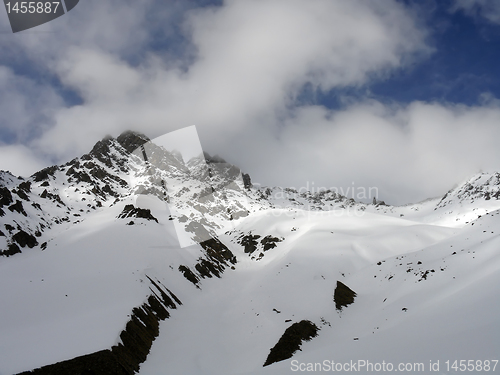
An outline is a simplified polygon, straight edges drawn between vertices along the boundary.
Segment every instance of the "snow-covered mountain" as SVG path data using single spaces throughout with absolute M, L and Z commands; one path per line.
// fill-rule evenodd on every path
M 357 202 L 334 191 L 300 191 L 285 188 L 253 186 L 250 177 L 222 159 L 202 153 L 185 161 L 179 152 L 163 148 L 140 133 L 126 132 L 115 139 L 108 137 L 98 142 L 90 152 L 61 166 L 47 168 L 23 179 L 2 171 L 0 175 L 0 375 L 23 373 L 46 374 L 282 374 L 315 370 L 345 372 L 354 364 L 359 372 L 390 372 L 389 364 L 399 371 L 454 374 L 463 359 L 470 372 L 499 371 L 500 335 L 500 235 L 500 173 L 478 174 L 441 197 L 402 207 Z

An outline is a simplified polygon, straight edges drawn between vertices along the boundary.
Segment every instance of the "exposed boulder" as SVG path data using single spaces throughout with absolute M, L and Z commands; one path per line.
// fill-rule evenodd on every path
M 284 239 L 282 239 L 268 235 L 261 240 L 261 244 L 263 245 L 264 252 L 265 251 L 275 248 L 277 245 L 275 244 L 278 242 L 280 242 Z
M 250 233 L 247 235 L 243 235 L 245 236 L 240 237 L 239 242 L 240 245 L 244 246 L 244 252 L 250 254 L 252 254 L 257 248 L 258 242 L 257 240 L 262 236 L 258 235 L 253 235 Z
M 242 177 L 244 185 L 244 187 L 247 189 L 249 189 L 253 186 L 251 182 L 251 178 L 250 178 L 249 174 L 242 173 Z
M 12 236 L 12 240 L 13 240 L 19 244 L 23 248 L 27 246 L 30 248 L 34 248 L 33 247 L 38 245 L 38 243 L 35 237 L 35 236 L 32 235 L 22 230 L 21 230 Z
M 12 195 L 10 191 L 7 187 L 0 187 L 0 207 L 6 206 L 11 204 L 13 201 Z
M 341 311 L 342 307 L 346 307 L 354 302 L 354 300 L 357 294 L 343 283 L 337 280 L 337 285 L 335 289 L 333 299 L 335 303 L 337 310 Z
M 154 217 L 149 209 L 145 209 L 137 208 L 134 205 L 130 204 L 125 206 L 123 210 L 118 216 L 118 218 L 130 218 L 132 217 L 141 218 L 152 221 L 158 222 L 157 218 Z
M 285 330 L 284 334 L 281 337 L 278 342 L 271 350 L 264 364 L 264 366 L 291 358 L 296 351 L 300 350 L 300 347 L 303 341 L 309 341 L 316 336 L 319 329 L 315 324 L 307 320 L 303 320 L 293 324 Z
M 24 209 L 22 202 L 18 200 L 16 200 L 16 203 L 8 207 L 8 208 L 11 212 L 15 212 L 14 211 L 24 215 L 25 216 L 27 216 L 27 214 Z
M 18 245 L 14 243 L 13 243 L 9 245 L 7 250 L 0 251 L 0 256 L 9 256 L 14 255 L 18 253 L 21 253 L 21 251 Z
M 30 193 L 31 191 L 31 182 L 29 181 L 24 181 L 18 185 L 18 189 L 24 191 L 26 193 Z

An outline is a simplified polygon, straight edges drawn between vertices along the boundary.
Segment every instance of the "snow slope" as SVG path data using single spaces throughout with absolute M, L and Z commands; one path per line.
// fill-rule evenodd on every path
M 270 350 L 291 323 L 307 318 L 322 328 L 318 337 L 303 345 L 303 351 L 292 357 L 303 362 L 344 361 L 363 359 L 379 362 L 383 360 L 392 362 L 421 361 L 470 358 L 481 359 L 496 359 L 498 355 L 500 326 L 498 319 L 500 304 L 497 297 L 500 274 L 500 256 L 498 252 L 498 233 L 483 233 L 498 228 L 498 211 L 495 215 L 460 232 L 455 229 L 420 224 L 373 214 L 357 218 L 322 216 L 287 218 L 251 218 L 243 225 L 257 233 L 284 235 L 293 227 L 298 229 L 260 261 L 242 261 L 236 271 L 204 289 L 203 295 L 161 326 L 167 332 L 154 343 L 150 356 L 141 369 L 141 374 L 178 373 L 197 374 L 291 373 L 290 360 L 261 368 Z M 339 279 L 359 294 L 354 303 L 339 314 L 331 297 Z M 179 340 L 189 343 L 189 348 L 178 345 Z
M 499 174 L 478 174 L 451 191 L 445 197 L 402 207 L 360 204 L 333 192 L 301 193 L 279 188 L 251 188 L 234 167 L 217 158 L 195 158 L 186 162 L 174 152 L 147 145 L 145 161 L 136 150 L 150 140 L 141 135 L 127 133 L 117 138 L 100 141 L 90 153 L 61 166 L 46 170 L 22 181 L 6 173 L 1 193 L 0 250 L 15 244 L 19 250 L 0 259 L 0 375 L 15 374 L 117 346 L 135 308 L 146 302 L 152 293 L 160 294 L 155 284 L 164 286 L 182 302 L 161 324 L 146 361 L 140 364 L 139 374 L 289 374 L 299 365 L 357 361 L 424 364 L 424 373 L 431 373 L 429 361 L 440 361 L 439 374 L 455 373 L 444 365 L 446 360 L 499 360 L 500 346 L 500 302 Z M 318 336 L 306 343 L 292 358 L 263 367 L 269 352 L 289 326 L 304 319 L 319 326 Z M 333 296 L 338 280 L 356 292 L 354 303 L 337 311 Z M 191 241 L 201 235 L 214 239 L 182 247 L 178 236 L 181 229 Z

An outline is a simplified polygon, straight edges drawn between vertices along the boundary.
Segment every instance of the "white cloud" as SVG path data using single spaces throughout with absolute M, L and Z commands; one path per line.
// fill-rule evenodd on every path
M 401 67 L 416 54 L 429 52 L 423 42 L 423 33 L 417 29 L 400 4 L 391 0 L 377 2 L 377 8 L 372 2 L 311 0 L 307 2 L 292 0 L 272 0 L 266 1 L 229 1 L 222 7 L 205 9 L 190 13 L 186 27 L 197 50 L 196 60 L 187 71 L 167 68 L 160 59 L 152 55 L 145 57 L 139 67 L 132 67 L 121 59 L 97 48 L 72 48 L 67 50 L 56 70 L 65 84 L 78 91 L 86 101 L 83 106 L 61 111 L 57 117 L 57 124 L 38 144 L 56 150 L 62 155 L 78 151 L 71 145 L 61 141 L 73 133 L 83 140 L 81 151 L 95 140 L 95 132 L 115 132 L 119 129 L 139 128 L 154 136 L 173 129 L 192 124 L 216 130 L 219 138 L 261 121 L 284 112 L 305 82 L 326 89 L 342 86 L 363 84 L 374 75 L 382 75 L 392 68 Z
M 261 181 L 271 181 L 277 183 L 284 180 L 287 185 L 303 186 L 308 181 L 318 186 L 348 188 L 353 182 L 357 186 L 379 188 L 380 198 L 392 203 L 401 204 L 443 194 L 456 183 L 481 170 L 499 170 L 500 150 L 495 143 L 499 136 L 500 106 L 470 107 L 416 102 L 404 107 L 390 107 L 377 102 L 369 102 L 355 105 L 342 111 L 330 111 L 322 107 L 311 107 L 299 109 L 294 118 L 290 119 L 282 131 L 279 142 L 258 143 L 257 165 L 264 164 L 269 167 L 264 170 L 254 167 L 256 174 Z M 251 153 L 244 150 L 242 159 L 252 158 Z M 233 143 L 235 148 L 242 146 Z M 270 154 L 275 157 L 266 159 Z
M 463 10 L 467 14 L 473 16 L 479 15 L 494 23 L 500 24 L 500 2 L 497 0 L 455 0 L 452 7 L 452 11 Z
M 45 65 L 48 70 L 65 51 L 70 46 L 84 48 L 90 47 L 105 50 L 111 53 L 120 53 L 125 56 L 136 51 L 143 43 L 147 42 L 148 30 L 142 27 L 146 11 L 153 2 L 152 0 L 144 0 L 140 3 L 129 0 L 111 0 L 107 1 L 87 0 L 81 2 L 69 13 L 52 21 L 27 31 L 2 37 L 1 42 L 2 48 L 8 50 L 11 56 L 22 57 Z M 4 29 L 9 29 L 7 18 L 5 18 L 2 25 Z
M 431 52 L 425 45 L 425 33 L 400 3 L 392 0 L 369 1 L 285 0 L 226 1 L 222 7 L 212 7 L 188 12 L 184 28 L 186 38 L 192 43 L 188 60 L 176 61 L 171 54 L 145 48 L 160 30 L 158 14 L 183 14 L 182 9 L 158 8 L 159 4 L 149 0 L 143 4 L 126 0 L 117 14 L 124 15 L 123 22 L 112 11 L 117 2 L 107 4 L 88 2 L 72 28 L 61 23 L 50 26 L 69 35 L 60 37 L 62 45 L 47 52 L 32 41 L 23 45 L 28 55 L 41 54 L 38 61 L 56 74 L 63 84 L 79 93 L 84 101 L 81 105 L 59 109 L 52 117 L 54 125 L 29 145 L 39 154 L 47 153 L 64 161 L 88 151 L 95 142 L 107 133 L 117 135 L 125 129 L 140 130 L 152 138 L 195 123 L 203 146 L 209 152 L 218 153 L 251 174 L 256 183 L 302 186 L 313 182 L 320 187 L 377 186 L 382 198 L 391 203 L 402 203 L 444 193 L 456 182 L 481 168 L 498 168 L 499 154 L 493 140 L 498 138 L 497 122 L 500 117 L 500 109 L 494 99 L 485 102 L 483 107 L 463 107 L 444 104 L 414 103 L 407 106 L 386 105 L 373 101 L 352 104 L 346 109 L 333 111 L 319 106 L 299 106 L 295 99 L 304 84 L 325 90 L 347 86 L 360 86 L 374 79 L 382 79 L 394 69 L 404 68 L 418 58 Z M 103 31 L 119 26 L 121 33 L 111 30 L 102 38 L 84 27 L 99 28 L 92 18 L 92 8 L 98 19 L 108 19 Z M 58 62 L 50 57 L 50 52 L 59 57 Z M 34 36 L 39 42 L 48 36 Z M 81 30 L 82 41 L 76 37 Z
M 19 144 L 14 145 L 0 145 L 0 170 L 10 171 L 17 176 L 29 176 L 47 166 L 46 162 L 45 162 L 29 148 Z
M 12 138 L 16 141 L 21 142 L 27 142 L 35 136 L 40 134 L 51 125 L 53 117 L 57 111 L 62 105 L 62 100 L 50 86 L 40 84 L 28 78 L 17 75 L 10 69 L 5 67 L 0 66 L 0 131 L 6 138 Z

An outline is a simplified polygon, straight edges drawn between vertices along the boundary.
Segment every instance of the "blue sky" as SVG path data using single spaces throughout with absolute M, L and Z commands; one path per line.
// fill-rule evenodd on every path
M 481 101 L 481 94 L 490 93 L 496 97 L 500 97 L 500 80 L 498 63 L 500 56 L 500 27 L 478 15 L 472 16 L 462 10 L 450 13 L 451 1 L 436 2 L 436 9 L 428 15 L 427 26 L 431 31 L 429 38 L 429 44 L 434 47 L 435 51 L 431 58 L 421 62 L 412 69 L 400 72 L 390 79 L 376 84 L 373 88 L 374 94 L 395 100 L 409 102 L 414 100 L 435 101 L 443 101 L 473 105 Z
M 205 151 L 219 154 L 251 174 L 254 181 L 266 185 L 345 187 L 378 187 L 381 199 L 398 204 L 440 195 L 457 183 L 480 170 L 500 170 L 500 152 L 494 140 L 500 136 L 500 83 L 498 63 L 500 55 L 500 3 L 496 0 L 373 0 L 274 0 L 182 1 L 82 0 L 72 12 L 49 23 L 12 35 L 5 12 L 0 17 L 0 168 L 25 176 L 49 164 L 62 163 L 89 150 L 96 141 L 108 134 L 115 136 L 128 129 L 139 130 L 152 138 L 195 124 Z
M 427 44 L 435 49 L 431 56 L 403 69 L 392 71 L 390 75 L 360 87 L 354 87 L 322 93 L 318 93 L 314 96 L 309 95 L 305 100 L 317 102 L 329 107 L 342 106 L 339 96 L 369 96 L 378 100 L 389 102 L 409 103 L 413 101 L 433 101 L 472 105 L 480 104 L 485 99 L 483 94 L 490 94 L 500 98 L 500 78 L 498 61 L 500 61 L 500 25 L 490 21 L 480 15 L 481 8 L 477 5 L 471 10 L 462 9 L 452 12 L 454 1 L 448 0 L 440 1 L 411 1 L 405 2 L 421 16 L 420 20 L 428 31 Z

